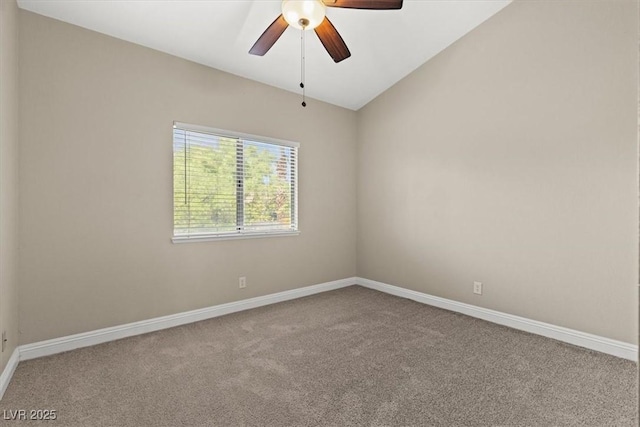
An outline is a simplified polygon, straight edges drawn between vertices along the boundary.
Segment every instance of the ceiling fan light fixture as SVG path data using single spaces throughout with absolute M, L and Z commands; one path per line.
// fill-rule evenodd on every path
M 323 22 L 326 14 L 326 7 L 321 0 L 283 0 L 282 5 L 282 13 L 287 23 L 292 27 L 303 30 L 310 30 L 315 28 Z

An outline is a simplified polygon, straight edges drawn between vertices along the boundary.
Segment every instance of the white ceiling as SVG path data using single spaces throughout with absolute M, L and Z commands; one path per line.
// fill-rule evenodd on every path
M 199 1 L 177 0 L 17 0 L 21 8 L 164 52 L 234 74 L 294 92 L 300 93 L 300 31 L 289 27 L 271 50 L 263 57 L 248 54 L 249 49 L 267 27 L 280 14 L 281 0 L 217 0 Z M 401 11 L 379 11 L 327 8 L 327 15 L 342 36 L 353 55 L 339 64 L 334 63 L 312 31 L 306 33 L 306 92 L 309 97 L 354 110 L 358 109 L 507 5 L 512 0 L 405 0 Z

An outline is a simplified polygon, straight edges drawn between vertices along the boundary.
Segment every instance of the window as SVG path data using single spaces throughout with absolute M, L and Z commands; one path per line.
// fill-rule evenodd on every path
M 173 140 L 174 230 L 173 241 L 204 240 L 215 238 L 254 237 L 298 233 L 297 211 L 297 158 L 298 144 L 181 123 L 174 123 Z

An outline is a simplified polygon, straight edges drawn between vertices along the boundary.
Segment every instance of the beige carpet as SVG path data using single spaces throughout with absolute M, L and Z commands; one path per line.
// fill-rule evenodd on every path
M 80 350 L 20 363 L 1 403 L 0 409 L 56 409 L 59 420 L 41 424 L 71 426 L 342 426 L 358 425 L 475 426 L 638 426 L 635 363 L 359 287 L 352 287 Z M 2 424 L 19 426 L 29 423 L 1 420 Z

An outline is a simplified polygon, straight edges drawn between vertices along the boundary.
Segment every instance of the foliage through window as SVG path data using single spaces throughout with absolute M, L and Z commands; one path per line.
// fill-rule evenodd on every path
M 175 123 L 173 135 L 174 173 L 174 238 L 178 240 L 218 237 L 234 237 L 297 232 L 297 144 L 212 129 L 191 125 Z

